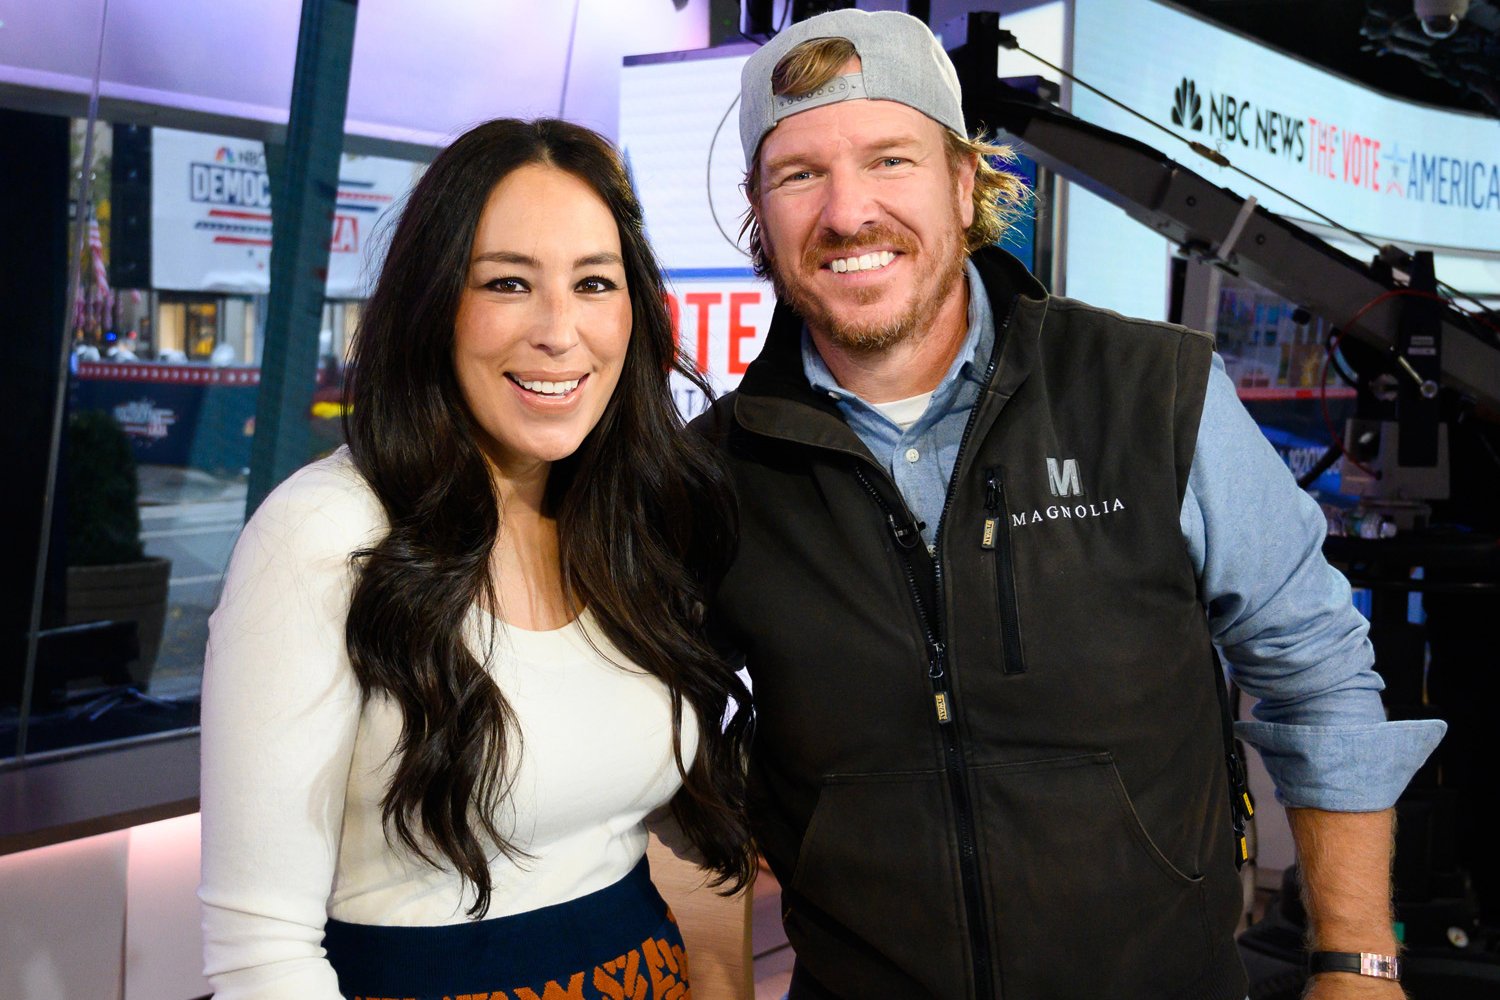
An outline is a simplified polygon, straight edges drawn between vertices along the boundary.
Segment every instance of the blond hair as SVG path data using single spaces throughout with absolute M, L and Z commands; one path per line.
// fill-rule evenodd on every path
M 997 168 L 996 162 L 1014 162 L 1016 157 L 1011 147 L 993 143 L 979 135 L 969 138 L 943 127 L 947 159 L 956 174 L 966 161 L 976 161 L 972 202 L 974 217 L 966 232 L 966 253 L 997 242 L 1027 205 L 1031 192 L 1018 176 Z M 848 39 L 837 37 L 806 40 L 792 49 L 777 64 L 771 76 L 773 94 L 800 95 L 819 88 L 832 80 L 849 60 L 858 58 L 857 50 Z M 746 210 L 739 235 L 747 236 L 754 273 L 763 277 L 768 273 L 758 221 L 752 211 Z M 758 150 L 744 181 L 747 196 L 752 205 L 757 205 L 760 192 L 760 164 Z

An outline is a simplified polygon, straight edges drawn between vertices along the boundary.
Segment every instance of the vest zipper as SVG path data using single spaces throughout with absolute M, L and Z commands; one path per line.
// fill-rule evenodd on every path
M 972 805 L 969 801 L 957 726 L 945 728 L 953 735 L 948 751 L 950 788 L 959 820 L 960 861 L 973 962 L 976 1000 L 991 1000 L 998 995 L 992 964 L 987 914 L 984 904 L 977 849 L 973 829 L 974 823 Z M 935 620 L 941 624 L 946 606 L 941 542 L 946 521 L 958 483 L 967 446 L 987 392 L 996 372 L 1005 334 L 1015 312 L 1017 298 L 1013 298 L 1004 320 L 996 326 L 994 344 L 981 384 L 981 393 L 975 400 L 960 440 L 939 521 L 934 533 Z
M 914 568 L 906 553 L 921 542 L 920 528 L 902 505 L 902 519 L 857 464 L 853 475 L 884 513 L 888 529 L 897 545 L 910 596 L 922 628 L 935 711 L 942 737 L 946 778 L 956 818 L 961 881 L 968 925 L 977 1000 L 993 1000 L 988 935 L 974 833 L 973 811 L 965 781 L 961 740 L 957 727 L 952 724 L 954 711 L 951 689 L 946 669 L 946 643 L 942 640 L 941 615 L 928 609 L 922 598 Z M 938 576 L 937 596 L 941 602 L 941 572 Z
M 946 672 L 946 644 L 939 638 L 940 633 L 921 596 L 914 568 L 905 554 L 921 542 L 920 526 L 903 507 L 902 513 L 906 517 L 899 517 L 876 486 L 871 482 L 862 468 L 855 466 L 854 474 L 859 483 L 878 505 L 885 517 L 888 530 L 902 555 L 901 562 L 909 593 L 923 630 L 928 667 L 928 677 L 933 687 L 935 710 L 938 722 L 945 726 L 952 722 L 951 699 Z
M 983 548 L 994 549 L 997 581 L 997 600 L 1002 629 L 1003 657 L 1003 674 L 1010 675 L 1022 674 L 1026 670 L 1020 638 L 1018 607 L 1013 571 L 1009 514 L 1004 491 L 1004 483 L 998 468 L 986 470 L 985 510 L 992 516 L 987 518 L 981 544 Z
M 926 611 L 910 560 L 902 555 L 909 591 L 925 633 L 929 677 L 934 689 L 934 702 L 942 733 L 946 774 L 956 817 L 960 871 L 972 960 L 976 1000 L 997 1000 L 974 826 L 973 810 L 965 779 L 964 758 L 959 728 L 953 725 L 954 707 L 948 676 L 943 624 L 944 582 L 941 554 L 942 531 L 957 485 L 966 449 L 985 396 L 995 374 L 1004 336 L 1015 312 L 1014 297 L 1004 320 L 996 326 L 995 343 L 981 382 L 981 394 L 975 401 L 961 437 L 943 507 L 934 535 L 933 555 L 935 608 L 930 616 Z M 920 542 L 920 531 L 915 528 L 915 519 L 908 516 L 903 535 L 888 503 L 857 465 L 855 477 L 885 513 L 888 525 L 902 551 Z

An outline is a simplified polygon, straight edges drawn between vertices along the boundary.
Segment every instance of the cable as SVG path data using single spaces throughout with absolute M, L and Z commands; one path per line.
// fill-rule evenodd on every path
M 1219 166 L 1226 168 L 1259 185 L 1318 217 L 1329 225 L 1357 239 L 1379 252 L 1381 246 L 1363 234 L 1343 225 L 1324 213 L 1236 166 L 1222 153 L 1203 144 L 1186 138 L 1083 80 L 1067 70 L 1052 63 L 1023 47 L 1007 32 L 1001 32 L 1001 45 L 1022 53 L 1131 115 L 1182 143 Z M 1006 45 L 1007 37 L 1012 44 Z
M 1318 461 L 1296 480 L 1298 488 L 1306 490 L 1334 465 L 1342 455 L 1341 449 L 1335 444 L 1330 444 Z
M 1461 298 L 1471 303 L 1483 313 L 1488 314 L 1494 311 L 1485 306 L 1478 298 L 1471 294 L 1454 288 L 1441 280 L 1436 280 L 1437 287 L 1445 291 L 1453 298 Z M 1500 328 L 1487 320 L 1481 315 L 1475 315 L 1467 311 L 1462 311 L 1467 315 L 1469 315 L 1483 323 L 1496 333 L 1500 335 Z
M 1465 398 L 1460 401 L 1459 412 L 1454 422 L 1455 426 L 1468 427 L 1486 455 L 1496 467 L 1500 470 L 1500 454 L 1488 437 L 1482 425 L 1488 424 L 1492 426 L 1500 422 L 1493 410 L 1486 412 L 1472 399 Z
M 575 0 L 572 22 L 565 58 L 564 76 L 562 82 L 559 103 L 558 118 L 563 118 L 573 59 L 573 52 L 582 0 Z
M 1474 436 L 1493 463 L 1500 469 L 1500 455 L 1479 427 L 1474 427 L 1473 432 Z
M 763 45 L 782 31 L 785 27 L 793 4 L 793 0 L 785 0 L 780 21 L 770 34 L 764 37 L 753 37 L 744 33 L 742 24 L 741 29 L 734 33 L 742 40 L 759 46 Z
M 1348 387 L 1357 389 L 1359 384 L 1359 380 L 1356 375 L 1346 368 L 1341 355 L 1337 355 L 1330 359 L 1332 369 Z
M 30 596 L 30 612 L 27 627 L 14 758 L 17 763 L 25 761 L 35 682 L 39 635 L 42 625 L 42 607 L 53 522 L 56 514 L 56 493 L 70 366 L 72 336 L 59 337 L 53 402 L 48 429 L 48 454 L 39 523 L 40 534 Z M 99 97 L 109 17 L 109 0 L 104 0 L 100 7 L 98 35 L 99 41 L 88 102 L 81 166 L 76 200 L 74 204 L 75 231 L 72 237 L 74 250 L 68 269 L 66 307 L 71 315 L 81 282 L 87 230 L 87 207 L 90 203 L 94 169 L 94 140 L 99 111 Z
M 737 93 L 721 118 L 712 135 L 705 165 L 705 193 L 712 219 L 716 228 L 725 241 L 744 257 L 750 258 L 749 252 L 738 243 L 737 239 L 730 236 L 719 219 L 714 201 L 711 176 L 714 150 L 724 125 L 741 98 Z M 794 0 L 784 0 L 781 17 L 772 37 L 784 30 L 790 15 Z M 763 45 L 764 41 L 751 38 L 740 31 L 739 36 L 758 45 Z
M 1491 346 L 1500 347 L 1500 326 L 1486 317 L 1493 311 L 1486 308 L 1471 296 L 1465 294 L 1464 297 L 1479 304 L 1483 310 L 1483 314 L 1459 308 L 1455 303 L 1449 302 L 1456 312 L 1465 319 L 1470 333 L 1480 340 L 1491 344 Z M 1482 332 L 1475 327 L 1475 323 L 1484 325 L 1486 332 Z M 1444 283 L 1438 282 L 1439 288 L 1448 288 Z
M 749 254 L 736 240 L 730 236 L 721 223 L 714 203 L 711 179 L 713 156 L 719 136 L 726 121 L 740 100 L 740 96 L 737 92 L 714 131 L 707 154 L 705 168 L 705 192 L 712 219 L 721 236 L 742 255 L 748 258 Z M 788 8 L 792 0 L 787 0 Z

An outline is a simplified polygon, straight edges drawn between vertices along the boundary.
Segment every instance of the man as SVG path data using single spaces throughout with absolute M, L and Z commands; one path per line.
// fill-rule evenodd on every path
M 1289 807 L 1307 886 L 1314 948 L 1322 952 L 1395 956 L 1388 885 L 1394 798 L 1440 737 L 1441 723 L 1384 723 L 1363 620 L 1350 607 L 1348 586 L 1320 557 L 1323 523 L 1241 409 L 1205 335 L 1053 298 L 995 242 L 1021 192 L 981 156 L 994 148 L 966 138 L 954 68 L 923 24 L 902 14 L 844 10 L 792 25 L 755 54 L 743 69 L 741 120 L 756 265 L 773 279 L 780 301 L 764 348 L 739 387 L 696 423 L 727 455 L 742 499 L 742 543 L 714 602 L 715 625 L 746 654 L 759 710 L 752 773 L 754 834 L 783 887 L 784 923 L 797 955 L 792 1000 L 940 997 L 1021 1000 L 1241 1000 L 1248 990 L 1232 937 L 1241 906 L 1231 799 L 1239 798 L 1213 648 L 1222 647 L 1242 688 L 1263 700 L 1242 735 L 1261 749 Z M 1317 975 L 1311 997 L 1401 997 L 1393 979 L 1328 970 Z

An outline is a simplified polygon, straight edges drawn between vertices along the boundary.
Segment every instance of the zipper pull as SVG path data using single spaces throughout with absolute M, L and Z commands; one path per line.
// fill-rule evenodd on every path
M 986 482 L 984 508 L 992 514 L 1001 512 L 1003 503 L 1003 488 L 996 469 L 986 470 Z M 987 516 L 984 520 L 981 542 L 981 548 L 985 550 L 993 550 L 996 545 L 998 518 Z
M 946 647 L 943 642 L 935 640 L 929 640 L 927 648 L 929 667 L 928 677 L 936 683 L 945 676 L 945 661 Z
M 1000 511 L 1002 502 L 1003 486 L 998 474 L 998 470 L 991 469 L 986 471 L 986 488 L 984 505 L 986 510 L 992 513 Z
M 927 645 L 929 668 L 928 675 L 934 689 L 934 706 L 939 724 L 950 724 L 952 719 L 949 693 L 946 688 L 945 669 L 945 661 L 946 647 L 941 641 L 931 640 Z

